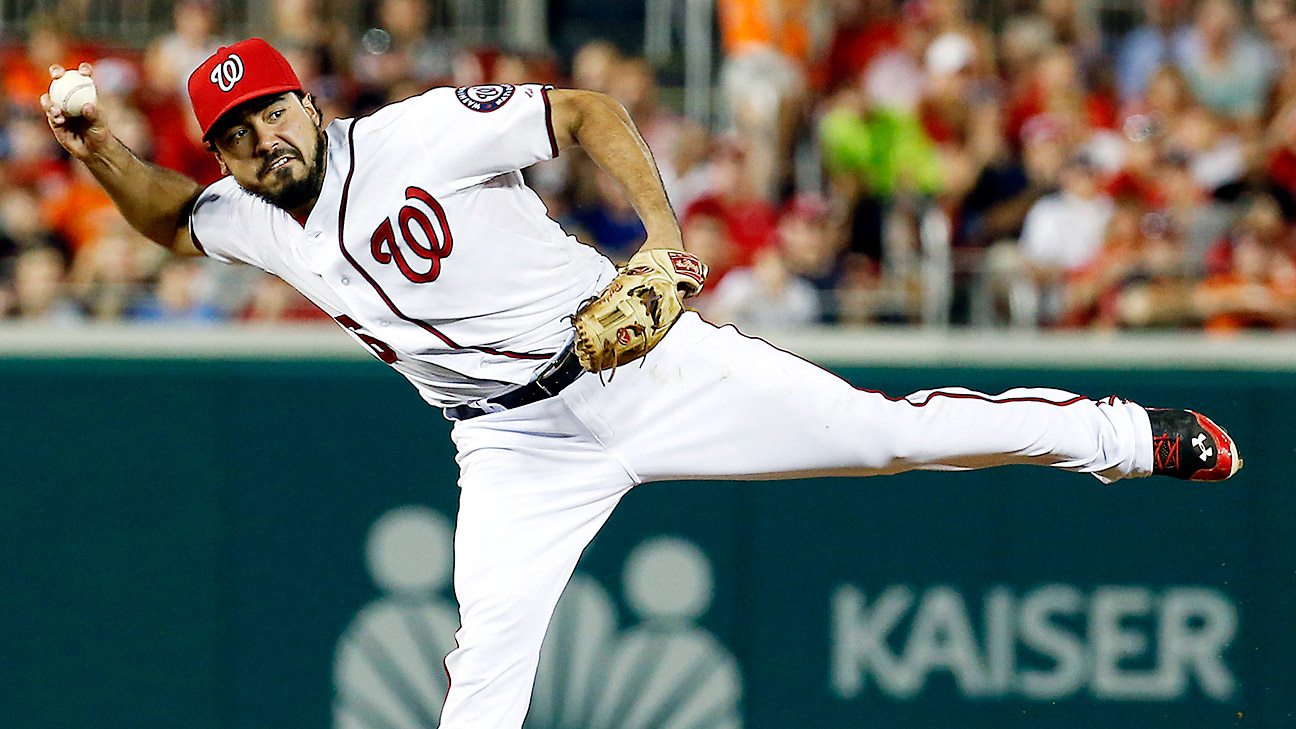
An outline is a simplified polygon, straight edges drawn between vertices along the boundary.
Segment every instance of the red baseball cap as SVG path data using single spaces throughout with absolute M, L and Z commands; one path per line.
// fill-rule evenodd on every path
M 262 39 L 251 38 L 220 49 L 200 65 L 188 78 L 189 96 L 204 139 L 220 117 L 239 104 L 258 97 L 302 90 L 300 81 L 285 57 Z

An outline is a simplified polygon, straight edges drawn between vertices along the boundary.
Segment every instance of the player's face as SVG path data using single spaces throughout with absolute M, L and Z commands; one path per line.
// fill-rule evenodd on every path
M 211 139 L 217 155 L 228 172 L 247 190 L 286 210 L 295 212 L 315 202 L 322 184 L 325 166 L 325 141 L 318 112 L 310 101 L 289 93 L 273 98 L 267 103 L 255 103 L 246 109 L 238 108 L 230 112 L 231 122 L 214 133 Z

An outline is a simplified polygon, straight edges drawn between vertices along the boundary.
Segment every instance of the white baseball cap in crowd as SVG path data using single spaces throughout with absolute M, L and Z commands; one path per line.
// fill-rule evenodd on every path
M 971 40 L 961 33 L 950 32 L 942 35 L 931 42 L 925 54 L 925 63 L 929 74 L 938 77 L 949 76 L 967 67 L 972 61 L 975 55 L 975 47 Z

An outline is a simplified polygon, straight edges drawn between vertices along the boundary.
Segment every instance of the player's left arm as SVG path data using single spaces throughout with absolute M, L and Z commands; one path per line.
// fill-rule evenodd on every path
M 631 203 L 645 226 L 647 237 L 642 250 L 661 248 L 683 250 L 680 227 L 668 200 L 660 174 L 649 149 L 623 106 L 610 96 L 599 92 L 567 89 L 552 89 L 547 92 L 551 107 L 551 121 L 556 143 L 560 150 L 573 146 L 580 146 L 601 169 L 615 179 L 624 189 Z
M 646 242 L 601 294 L 585 302 L 572 317 L 576 335 L 574 347 L 583 369 L 599 373 L 642 357 L 662 339 L 683 311 L 682 299 L 702 291 L 708 268 L 695 257 L 683 251 L 682 235 L 652 155 L 625 109 L 611 97 L 597 92 L 569 90 L 549 91 L 551 125 L 558 150 L 575 145 L 581 146 L 598 165 L 621 185 L 647 230 Z

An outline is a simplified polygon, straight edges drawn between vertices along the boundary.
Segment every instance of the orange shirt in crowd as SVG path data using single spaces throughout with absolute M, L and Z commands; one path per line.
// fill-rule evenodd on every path
M 811 42 L 808 29 L 809 0 L 719 0 L 718 5 L 722 42 L 726 56 L 739 55 L 752 49 L 762 47 L 773 48 L 792 58 L 804 63 L 809 60 Z
M 38 98 L 49 90 L 50 78 L 48 68 L 36 65 L 28 56 L 22 46 L 0 51 L 0 87 L 13 105 L 23 108 L 34 108 L 39 112 Z M 80 62 L 97 57 L 95 48 L 78 47 L 67 47 L 60 61 L 66 68 L 76 68 Z
M 65 239 L 74 253 L 85 249 L 106 232 L 120 215 L 107 193 L 96 183 L 78 177 L 71 180 L 45 202 L 44 213 L 52 229 Z

